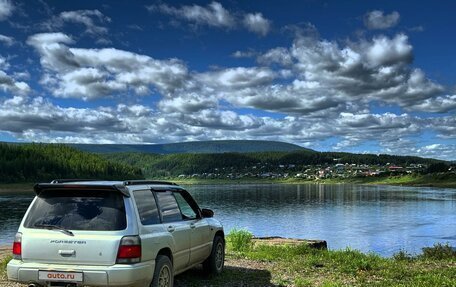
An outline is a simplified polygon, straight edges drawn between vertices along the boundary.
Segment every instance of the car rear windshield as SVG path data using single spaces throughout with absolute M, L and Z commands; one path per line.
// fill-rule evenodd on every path
M 24 224 L 26 228 L 42 228 L 46 226 L 54 226 L 70 230 L 110 231 L 119 230 L 124 230 L 126 227 L 126 218 L 124 201 L 122 195 L 111 191 L 85 190 L 46 190 L 41 192 L 31 209 Z

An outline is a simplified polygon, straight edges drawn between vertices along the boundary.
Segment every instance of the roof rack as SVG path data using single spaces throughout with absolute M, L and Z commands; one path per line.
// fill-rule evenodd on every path
M 147 180 L 127 180 L 129 181 L 124 181 L 124 185 L 135 185 L 150 184 L 167 185 L 171 185 L 175 186 L 178 184 L 171 182 L 165 181 Z
M 102 181 L 98 179 L 55 179 L 51 181 L 51 184 L 65 183 L 74 182 L 85 182 L 98 181 Z

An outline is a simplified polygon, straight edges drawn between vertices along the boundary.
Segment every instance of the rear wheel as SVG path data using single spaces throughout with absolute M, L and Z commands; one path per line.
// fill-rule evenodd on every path
M 224 266 L 225 252 L 225 242 L 222 236 L 216 236 L 214 239 L 211 254 L 208 258 L 204 261 L 203 266 L 204 269 L 207 273 L 215 275 L 220 274 L 223 270 Z
M 156 264 L 153 278 L 152 282 L 150 286 L 153 287 L 172 287 L 174 279 L 172 263 L 170 259 L 166 256 L 162 255 L 158 255 L 156 260 Z

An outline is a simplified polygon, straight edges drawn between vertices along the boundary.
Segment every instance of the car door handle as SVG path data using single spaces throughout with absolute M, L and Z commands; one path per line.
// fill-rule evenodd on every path
M 170 232 L 174 232 L 175 231 L 175 227 L 173 226 L 168 226 L 167 230 Z
M 196 227 L 195 223 L 191 223 L 190 225 L 190 229 L 191 227 L 192 229 Z
M 66 257 L 68 257 L 76 255 L 76 251 L 74 250 L 59 250 L 58 252 L 61 256 Z

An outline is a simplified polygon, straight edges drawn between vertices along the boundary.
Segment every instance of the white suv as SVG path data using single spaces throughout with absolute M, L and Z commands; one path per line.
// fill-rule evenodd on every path
M 213 212 L 208 209 L 200 209 L 188 192 L 173 183 L 154 181 L 106 181 L 56 180 L 51 183 L 34 185 L 36 195 L 21 223 L 13 245 L 13 259 L 8 263 L 7 272 L 9 280 L 25 283 L 31 286 L 173 286 L 173 276 L 202 263 L 205 270 L 214 274 L 222 272 L 224 266 L 225 244 L 223 227 L 218 221 L 212 218 Z

